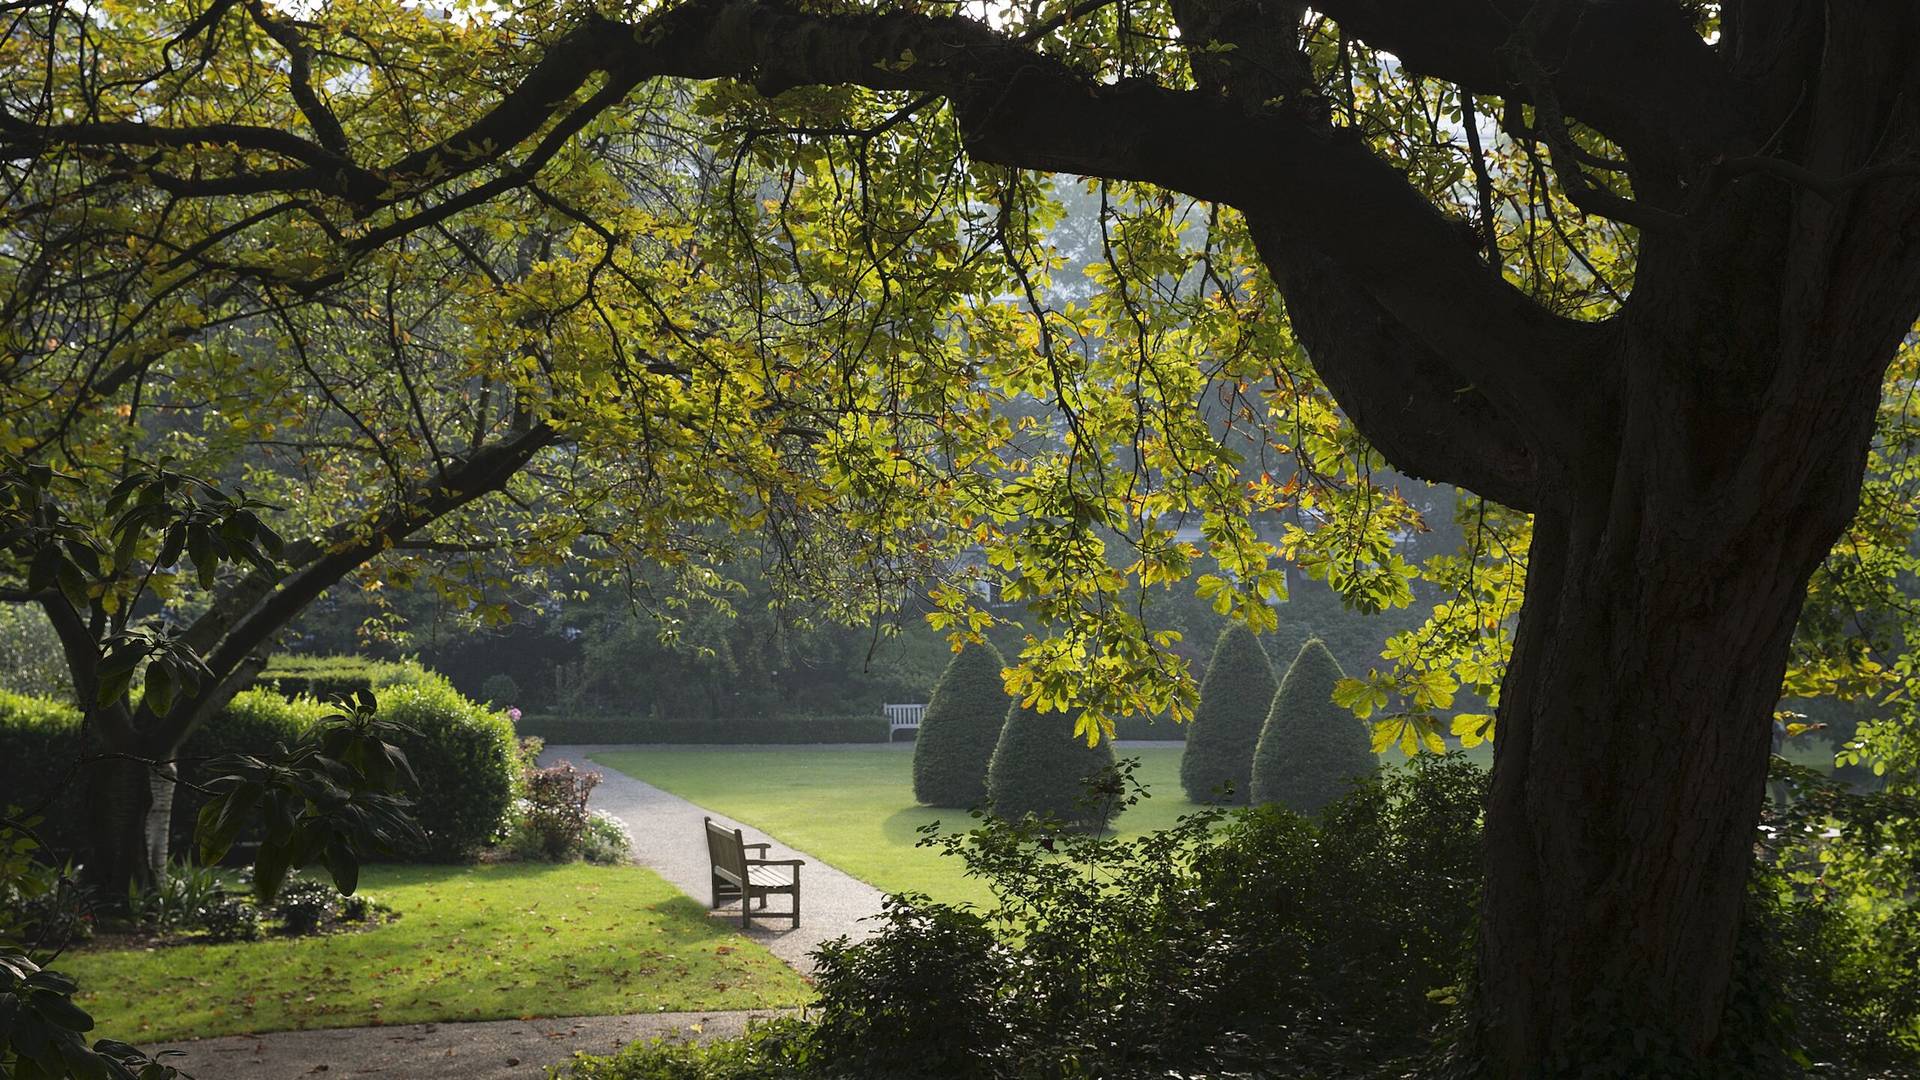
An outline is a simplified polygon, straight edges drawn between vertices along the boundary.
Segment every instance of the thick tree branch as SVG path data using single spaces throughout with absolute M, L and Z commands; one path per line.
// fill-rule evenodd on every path
M 1511 65 L 1509 49 L 1523 45 L 1550 78 L 1547 84 L 1568 116 L 1586 123 L 1641 157 L 1703 163 L 1730 151 L 1727 141 L 1752 127 L 1745 89 L 1691 25 L 1683 5 L 1666 0 L 1560 0 L 1550 5 L 1539 0 L 1327 0 L 1313 4 L 1352 35 L 1401 59 L 1409 69 L 1450 81 L 1474 92 L 1539 103 Z M 1535 17 L 1526 41 L 1515 41 L 1516 31 L 1531 13 Z
M 504 487 L 538 452 L 559 440 L 558 430 L 541 421 L 452 462 L 445 471 L 444 479 L 422 485 L 407 497 L 399 500 L 372 526 L 341 525 L 326 535 L 289 548 L 289 561 L 298 567 L 271 591 L 240 611 L 227 610 L 224 631 L 205 659 L 217 682 L 206 693 L 220 693 L 233 673 L 315 599 L 362 564 L 438 518 Z M 181 738 L 205 711 L 196 699 L 176 708 L 164 721 L 163 735 Z M 206 631 L 198 625 L 188 633 L 205 636 Z M 257 591 L 248 587 L 236 601 Z

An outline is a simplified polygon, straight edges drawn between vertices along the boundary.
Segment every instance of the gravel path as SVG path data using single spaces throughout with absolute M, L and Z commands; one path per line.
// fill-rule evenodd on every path
M 652 1037 L 712 1039 L 739 1035 L 748 1020 L 779 1015 L 777 1010 L 700 1013 L 666 1013 L 623 1016 L 404 1025 L 270 1033 L 256 1036 L 231 1036 L 149 1048 L 182 1050 L 188 1056 L 169 1060 L 199 1080 L 295 1080 L 306 1077 L 380 1077 L 395 1080 L 517 1080 L 544 1076 L 545 1067 L 563 1062 L 577 1051 L 598 1054 L 612 1053 L 637 1040 Z
M 702 820 L 705 816 L 744 831 L 749 842 L 770 841 L 769 859 L 806 859 L 801 871 L 802 925 L 791 930 L 783 919 L 755 920 L 747 934 L 805 975 L 814 970 L 810 953 L 822 942 L 843 936 L 858 940 L 870 934 L 874 924 L 862 921 L 880 913 L 883 892 L 807 854 L 787 847 L 734 820 L 607 767 L 588 761 L 589 754 L 613 750 L 649 750 L 645 746 L 563 745 L 545 747 L 540 760 L 543 766 L 565 760 L 600 773 L 603 779 L 590 798 L 592 808 L 613 813 L 626 822 L 634 838 L 636 859 L 703 905 L 710 901 L 711 878 Z M 738 905 L 730 905 L 710 915 L 738 926 Z M 786 898 L 770 898 L 768 908 L 777 910 Z

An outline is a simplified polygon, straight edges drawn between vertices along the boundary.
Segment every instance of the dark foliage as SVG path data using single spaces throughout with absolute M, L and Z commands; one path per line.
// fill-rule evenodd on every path
M 1365 727 L 1347 710 L 1332 702 L 1334 687 L 1345 674 L 1321 641 L 1307 640 L 1288 669 L 1274 697 L 1256 748 L 1251 781 L 1251 801 L 1256 804 L 1274 803 L 1310 816 L 1345 794 L 1355 780 L 1373 775 L 1378 765 Z
M 290 882 L 281 892 L 275 901 L 273 910 L 287 933 L 297 936 L 314 934 L 339 918 L 342 908 L 342 898 L 338 890 L 328 883 L 313 879 L 302 878 Z
M 1277 688 L 1272 668 L 1256 636 L 1242 625 L 1232 624 L 1221 633 L 1203 682 L 1181 763 L 1181 784 L 1189 799 L 1201 803 L 1219 801 L 1230 805 L 1245 804 L 1249 798 L 1255 750 Z
M 987 797 L 987 773 L 1011 704 L 1002 682 L 1003 656 L 990 644 L 970 644 L 951 660 L 934 690 L 919 731 L 914 749 L 913 783 L 916 800 L 924 805 L 968 808 L 983 805 Z
M 1117 801 L 1100 792 L 1089 792 L 1086 782 L 1114 764 L 1112 741 L 1104 739 L 1090 748 L 1083 737 L 1075 733 L 1075 714 L 1058 712 L 1043 713 L 1014 704 L 1009 710 L 990 763 L 988 778 L 989 807 L 994 814 L 1014 821 L 1029 815 L 1082 828 L 1103 827 L 1118 810 Z

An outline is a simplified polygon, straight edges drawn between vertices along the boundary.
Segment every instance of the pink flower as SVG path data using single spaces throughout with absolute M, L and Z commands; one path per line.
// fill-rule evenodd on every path
M 522 718 L 522 711 L 516 707 L 510 707 L 506 712 L 510 720 L 516 723 Z

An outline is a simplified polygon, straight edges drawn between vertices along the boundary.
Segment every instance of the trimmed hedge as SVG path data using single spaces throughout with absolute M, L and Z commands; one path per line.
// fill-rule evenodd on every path
M 415 685 L 441 678 L 416 663 L 405 661 L 384 661 L 349 655 L 274 655 L 254 682 L 256 688 L 274 689 L 287 698 L 308 696 L 324 701 L 347 696 L 358 690 L 379 690 L 394 685 Z
M 85 785 L 69 774 L 69 767 L 92 749 L 79 710 L 63 702 L 0 690 L 0 811 L 8 807 L 39 808 L 43 819 L 36 831 L 56 856 L 70 855 L 85 846 L 88 802 Z
M 1104 739 L 1092 748 L 1074 730 L 1075 714 L 1062 712 L 1041 713 L 1015 704 L 1010 708 L 988 770 L 988 792 L 991 811 L 1002 818 L 1017 819 L 1029 814 L 1054 818 L 1086 829 L 1104 826 L 1118 807 L 1108 804 L 1095 805 L 1088 802 L 1085 781 L 1115 760 L 1111 741 Z
M 1268 658 L 1252 631 L 1235 623 L 1221 633 L 1199 692 L 1199 699 L 1181 762 L 1181 784 L 1189 799 L 1199 804 L 1216 800 L 1234 806 L 1248 803 L 1256 746 L 1278 688 Z M 1231 789 L 1224 798 L 1220 797 L 1223 786 Z
M 852 716 L 813 716 L 724 719 L 658 719 L 643 717 L 564 717 L 547 714 L 523 716 L 516 726 L 521 736 L 541 737 L 550 745 L 586 744 L 661 744 L 708 745 L 850 743 L 880 743 L 888 741 L 888 721 L 877 712 Z
M 515 728 L 504 713 L 495 712 L 464 697 L 447 680 L 434 676 L 413 685 L 390 685 L 377 691 L 380 717 L 411 728 L 415 734 L 399 739 L 398 745 L 406 753 L 420 784 L 413 811 L 428 840 L 427 858 L 453 861 L 470 857 L 499 832 L 514 799 L 517 771 Z
M 1321 640 L 1308 639 L 1289 668 L 1275 696 L 1255 753 L 1251 790 L 1254 804 L 1276 803 L 1303 814 L 1313 815 L 1348 792 L 1355 779 L 1374 776 L 1378 766 L 1366 729 L 1352 713 L 1332 702 L 1334 687 L 1345 674 Z
M 968 808 L 985 803 L 987 795 L 987 773 L 1011 702 L 1002 683 L 1003 656 L 990 644 L 969 644 L 951 660 L 931 696 L 914 746 L 913 785 L 916 801 L 927 805 Z

